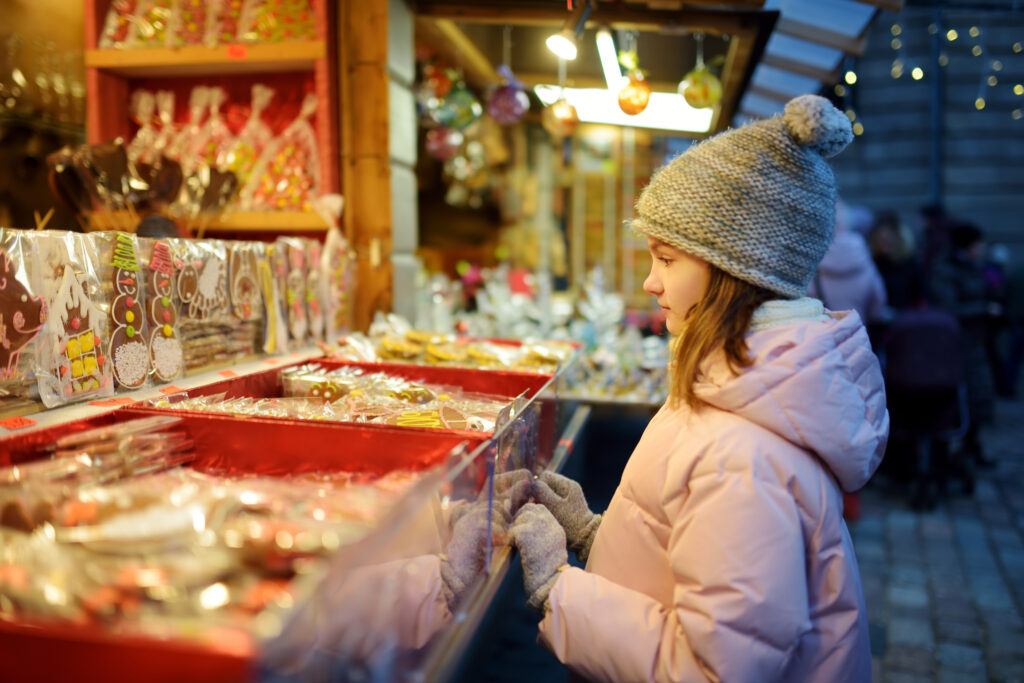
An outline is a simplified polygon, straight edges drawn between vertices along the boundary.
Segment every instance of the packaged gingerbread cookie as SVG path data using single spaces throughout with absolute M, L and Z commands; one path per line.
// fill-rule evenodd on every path
M 264 336 L 263 351 L 271 354 L 282 353 L 288 350 L 287 310 L 284 291 L 287 272 L 286 261 L 286 248 L 276 243 L 263 244 L 258 264 L 260 285 L 264 304 Z
M 91 242 L 96 252 L 99 270 L 98 275 L 104 294 L 104 299 L 109 302 L 110 333 L 107 345 L 107 356 L 110 362 L 116 389 L 129 390 L 139 388 L 149 383 L 150 361 L 144 287 L 144 273 L 140 267 L 138 242 L 135 235 L 122 232 L 105 231 L 90 233 L 84 237 Z
M 183 349 L 178 329 L 179 301 L 177 294 L 177 272 L 169 242 L 165 239 L 139 238 L 140 269 L 145 293 L 145 308 L 148 338 L 147 343 L 152 379 L 163 384 L 181 376 L 184 371 Z
M 309 329 L 306 300 L 308 268 L 307 244 L 302 238 L 292 237 L 281 237 L 276 242 L 284 257 L 286 271 L 284 285 L 285 302 L 287 307 L 287 322 L 290 339 L 298 345 L 304 344 L 307 340 Z
M 47 320 L 36 358 L 35 372 L 40 398 L 47 407 L 88 399 L 113 395 L 114 389 L 112 365 L 108 356 L 110 338 L 109 299 L 100 277 L 102 269 L 97 249 L 88 235 L 58 231 L 47 231 L 37 236 L 43 290 L 46 294 L 48 309 Z
M 41 332 L 47 317 L 47 305 L 42 290 L 35 237 L 38 232 L 0 228 L 0 414 L 12 414 L 30 411 L 36 391 L 34 370 L 35 356 Z
M 264 308 L 259 269 L 261 256 L 265 248 L 263 243 L 250 241 L 226 241 L 229 258 L 229 270 L 228 275 L 230 300 L 233 319 L 233 333 L 240 343 L 239 352 L 248 355 L 257 354 L 262 349 L 264 341 Z

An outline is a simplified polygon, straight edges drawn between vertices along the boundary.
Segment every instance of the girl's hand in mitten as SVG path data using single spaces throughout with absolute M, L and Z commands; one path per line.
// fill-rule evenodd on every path
M 484 570 L 487 534 L 487 516 L 488 506 L 485 500 L 460 506 L 452 518 L 454 522 L 451 537 L 441 562 L 442 589 L 449 607 L 453 612 L 469 587 Z M 492 538 L 504 539 L 508 531 L 508 519 L 503 510 L 495 506 L 492 522 Z
M 578 483 L 570 478 L 545 470 L 533 484 L 533 494 L 536 501 L 548 509 L 563 528 L 570 548 L 574 551 L 581 562 L 585 563 L 601 520 L 601 515 L 594 514 L 587 505 L 582 489 Z
M 511 531 L 514 543 L 520 552 L 524 576 L 524 584 L 528 606 L 542 614 L 550 591 L 557 579 L 559 570 L 567 566 L 567 557 L 565 534 L 560 524 L 544 506 L 533 503 L 524 504 L 514 518 Z

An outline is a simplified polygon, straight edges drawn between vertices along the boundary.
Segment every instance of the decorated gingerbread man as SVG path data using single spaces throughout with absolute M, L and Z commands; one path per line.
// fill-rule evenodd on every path
M 21 351 L 38 335 L 46 318 L 46 305 L 43 296 L 31 297 L 25 286 L 18 280 L 11 260 L 4 250 L 0 250 L 0 380 L 13 378 L 17 374 L 18 362 Z
M 183 370 L 183 349 L 176 330 L 177 314 L 172 298 L 175 280 L 175 269 L 168 242 L 160 241 L 154 245 L 149 265 L 149 290 L 152 294 L 148 306 L 150 330 L 149 343 L 150 358 L 154 376 L 161 381 L 166 382 L 176 378 Z
M 134 240 L 127 234 L 117 232 L 113 255 L 113 280 L 115 295 L 109 310 L 114 327 L 111 334 L 108 355 L 112 359 L 114 378 L 122 386 L 134 389 L 143 385 L 149 373 L 149 352 L 145 334 L 145 314 L 141 297 L 140 272 Z

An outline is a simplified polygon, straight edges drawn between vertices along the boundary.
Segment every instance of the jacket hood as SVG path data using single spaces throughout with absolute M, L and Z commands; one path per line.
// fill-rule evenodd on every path
M 846 277 L 869 269 L 873 261 L 868 245 L 860 234 L 851 232 L 840 232 L 835 235 L 832 243 L 819 264 L 818 269 L 824 275 L 836 277 Z
M 818 455 L 846 491 L 856 490 L 865 484 L 877 468 L 885 449 L 889 428 L 883 381 L 878 362 L 870 347 L 866 332 L 857 313 L 852 311 L 823 314 L 817 301 L 819 315 L 790 322 L 781 321 L 748 334 L 746 341 L 753 364 L 736 375 L 727 365 L 723 353 L 714 354 L 702 365 L 702 377 L 694 386 L 697 397 L 715 407 L 741 416 Z M 806 306 L 807 298 L 787 303 Z

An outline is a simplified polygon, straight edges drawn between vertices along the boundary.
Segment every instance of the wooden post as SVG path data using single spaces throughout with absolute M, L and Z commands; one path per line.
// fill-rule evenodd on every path
M 339 3 L 338 68 L 340 106 L 342 191 L 345 198 L 343 222 L 346 236 L 357 254 L 351 324 L 353 330 L 367 330 L 375 312 L 392 310 L 391 215 L 389 152 L 388 51 L 388 2 L 343 0 Z

